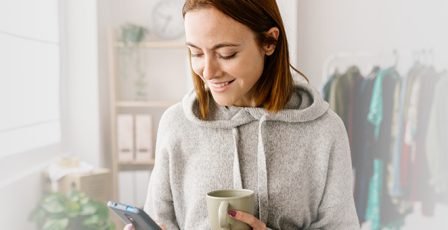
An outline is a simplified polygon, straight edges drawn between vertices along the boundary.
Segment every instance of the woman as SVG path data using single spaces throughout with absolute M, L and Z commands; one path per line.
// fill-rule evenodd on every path
M 210 229 L 205 198 L 206 193 L 217 189 L 244 188 L 254 190 L 257 195 L 256 216 L 238 211 L 230 211 L 228 216 L 247 223 L 254 229 L 359 229 L 352 193 L 352 169 L 347 135 L 341 120 L 320 97 L 318 92 L 306 84 L 294 83 L 290 70 L 288 46 L 283 23 L 275 0 L 186 0 L 183 10 L 187 45 L 189 49 L 195 91 L 185 96 L 182 102 L 168 109 L 164 114 L 159 125 L 155 166 L 151 176 L 145 211 L 167 229 Z

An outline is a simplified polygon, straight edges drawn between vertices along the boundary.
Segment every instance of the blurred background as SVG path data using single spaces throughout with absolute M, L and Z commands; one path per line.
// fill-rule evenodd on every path
M 180 100 L 192 87 L 184 38 L 181 11 L 183 0 L 0 0 L 0 206 L 0 222 L 5 229 L 91 229 L 121 229 L 119 221 L 108 217 L 104 202 L 110 199 L 142 207 L 145 200 L 147 185 L 153 164 L 155 143 L 158 123 L 163 110 Z M 441 0 L 277 0 L 286 26 L 292 64 L 306 74 L 314 86 L 344 120 L 350 139 L 355 177 L 354 191 L 358 215 L 363 229 L 448 229 L 448 103 L 445 99 L 448 92 L 448 2 Z

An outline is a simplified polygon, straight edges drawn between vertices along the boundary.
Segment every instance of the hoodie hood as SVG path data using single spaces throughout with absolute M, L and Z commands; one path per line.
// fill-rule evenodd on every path
M 325 114 L 329 107 L 328 103 L 323 100 L 318 91 L 306 84 L 296 83 L 291 97 L 284 109 L 276 113 L 271 113 L 262 108 L 250 107 L 221 106 L 216 104 L 215 100 L 210 100 L 209 111 L 209 120 L 201 120 L 199 117 L 199 111 L 197 98 L 194 90 L 187 94 L 182 101 L 184 112 L 188 120 L 200 126 L 212 128 L 227 129 L 232 130 L 231 135 L 233 135 L 234 144 L 233 165 L 233 182 L 235 190 L 243 188 L 238 150 L 239 136 L 239 126 L 252 122 L 257 121 L 258 125 L 257 168 L 257 185 L 258 191 L 256 191 L 258 197 L 259 215 L 260 220 L 267 224 L 269 203 L 265 144 L 268 140 L 265 139 L 266 128 L 265 123 L 271 121 L 276 121 L 293 123 L 308 122 L 315 120 Z
M 248 107 L 222 106 L 218 105 L 211 99 L 209 110 L 209 120 L 201 120 L 199 117 L 199 110 L 196 95 L 194 90 L 190 91 L 183 99 L 182 103 L 184 112 L 187 118 L 191 121 L 201 126 L 217 128 L 233 128 L 256 120 L 260 120 L 262 116 L 269 121 L 300 122 L 305 122 L 315 120 L 324 114 L 328 109 L 328 103 L 322 99 L 318 91 L 306 84 L 300 84 L 296 83 L 291 97 L 284 110 L 282 110 L 276 113 L 268 113 L 264 108 Z

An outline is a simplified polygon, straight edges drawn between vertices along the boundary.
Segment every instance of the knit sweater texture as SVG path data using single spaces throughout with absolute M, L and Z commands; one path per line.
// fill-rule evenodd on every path
M 235 188 L 243 188 L 256 191 L 256 216 L 271 229 L 322 229 L 343 230 L 360 229 L 353 199 L 353 179 L 349 146 L 347 134 L 342 121 L 329 107 L 316 90 L 308 85 L 297 83 L 290 101 L 284 109 L 276 113 L 271 113 L 262 108 L 246 107 L 228 107 L 217 105 L 212 99 L 210 103 L 210 117 L 206 120 L 200 120 L 196 95 L 194 90 L 187 94 L 181 102 L 169 108 L 163 115 L 159 124 L 156 147 L 156 160 L 149 184 L 145 211 L 157 221 L 166 225 L 167 229 L 210 230 L 206 202 L 206 194 L 212 190 Z

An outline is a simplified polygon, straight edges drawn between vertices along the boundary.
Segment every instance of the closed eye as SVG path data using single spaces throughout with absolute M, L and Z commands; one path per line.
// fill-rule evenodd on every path
M 236 52 L 230 55 L 224 56 L 220 55 L 219 57 L 222 59 L 227 60 L 231 59 L 235 57 L 237 53 Z
M 192 53 L 191 52 L 191 57 L 200 57 L 204 54 L 200 53 L 196 53 L 198 54 Z

